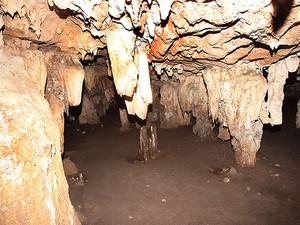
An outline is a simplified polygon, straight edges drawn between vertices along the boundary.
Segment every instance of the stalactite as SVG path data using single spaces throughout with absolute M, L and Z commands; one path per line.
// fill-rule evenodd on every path
M 278 62 L 274 64 L 270 65 L 268 72 L 268 94 L 267 109 L 269 113 L 269 121 L 265 121 L 273 125 L 277 125 L 282 123 L 282 107 L 284 96 L 284 87 L 286 79 L 288 78 L 289 72 L 294 72 L 298 69 L 299 59 L 297 56 L 291 56 L 286 59 Z
M 209 111 L 213 120 L 219 122 L 221 126 L 228 127 L 230 134 L 233 138 L 232 143 L 235 153 L 235 159 L 239 167 L 251 166 L 250 167 L 255 165 L 256 158 L 256 152 L 259 150 L 262 133 L 262 123 L 260 116 L 263 109 L 267 86 L 266 80 L 264 78 L 261 74 L 257 73 L 254 67 L 246 65 L 240 65 L 225 69 L 215 67 L 206 69 L 204 72 L 204 78 L 208 92 L 209 100 Z

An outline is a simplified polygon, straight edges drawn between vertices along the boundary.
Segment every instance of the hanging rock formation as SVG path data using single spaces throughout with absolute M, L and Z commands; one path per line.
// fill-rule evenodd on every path
M 0 142 L 1 208 L 3 215 L 0 224 L 79 224 L 68 196 L 60 154 L 63 150 L 63 125 L 64 113 L 68 114 L 69 105 L 78 105 L 82 98 L 81 88 L 85 74 L 86 85 L 83 97 L 83 115 L 92 111 L 99 116 L 104 112 L 111 97 L 109 85 L 100 90 L 94 86 L 100 80 L 92 75 L 90 66 L 83 67 L 81 62 L 96 62 L 99 56 L 106 56 L 108 73 L 112 78 L 118 95 L 124 98 L 128 113 L 135 114 L 142 119 L 146 119 L 149 112 L 160 117 L 160 126 L 167 128 L 188 124 L 195 118 L 193 131 L 202 137 L 210 136 L 213 122 L 221 127 L 219 137 L 226 139 L 231 138 L 236 162 L 241 167 L 255 165 L 256 152 L 259 150 L 263 124 L 281 124 L 282 118 L 283 87 L 288 74 L 299 69 L 300 41 L 300 0 L 269 0 L 237 1 L 219 0 L 210 1 L 202 0 L 191 1 L 179 0 L 16 0 L 0 0 L 0 18 L 1 98 L 0 118 L 1 122 Z M 295 123 L 299 126 L 299 105 Z M 29 190 L 42 190 L 33 192 Z
M 264 77 L 249 65 L 243 64 L 245 65 L 238 65 L 228 68 L 223 68 L 215 67 L 205 70 L 204 77 L 208 92 L 209 100 L 209 111 L 213 120 L 219 122 L 221 127 L 227 127 L 232 137 L 232 143 L 235 153 L 235 158 L 238 165 L 242 167 L 246 165 L 250 166 L 255 164 L 256 154 L 260 147 L 260 143 L 262 135 L 262 117 L 264 102 L 264 98 L 267 91 L 267 83 Z

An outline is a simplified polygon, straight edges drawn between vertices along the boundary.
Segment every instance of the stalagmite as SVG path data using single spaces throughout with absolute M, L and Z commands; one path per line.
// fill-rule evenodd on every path
M 125 108 L 119 108 L 119 114 L 120 118 L 121 126 L 119 130 L 123 132 L 126 131 L 130 130 L 130 123 L 129 121 L 127 112 Z
M 230 134 L 230 133 L 227 127 L 219 126 L 218 138 L 222 140 L 226 141 L 231 139 Z
M 254 167 L 256 162 L 256 154 L 260 148 L 260 145 L 263 132 L 263 125 L 262 121 L 259 119 L 255 121 L 251 121 L 251 127 L 247 129 L 243 126 L 241 128 L 237 129 L 230 129 L 230 125 L 229 127 L 230 133 L 233 138 L 231 143 L 232 143 L 234 151 L 234 157 L 236 162 L 239 167 Z
M 299 130 L 300 128 L 300 100 L 299 98 L 297 105 L 296 121 L 296 126 Z
M 88 95 L 84 94 L 83 96 L 81 109 L 81 113 L 78 118 L 80 124 L 98 124 L 100 123 L 100 119 L 97 113 L 94 102 L 92 102 Z M 99 97 L 98 99 L 100 100 Z
M 150 125 L 149 127 L 145 126 L 142 126 L 140 130 L 140 146 L 138 154 L 138 160 L 143 161 L 146 163 L 150 160 L 152 160 L 156 158 L 158 154 L 157 137 L 157 129 L 155 125 Z

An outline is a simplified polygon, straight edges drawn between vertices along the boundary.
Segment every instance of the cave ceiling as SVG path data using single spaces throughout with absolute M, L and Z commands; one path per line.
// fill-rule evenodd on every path
M 142 119 L 146 118 L 148 104 L 152 104 L 152 97 L 149 79 L 149 64 L 159 76 L 164 72 L 170 77 L 185 74 L 199 74 L 204 68 L 214 66 L 226 68 L 240 64 L 250 64 L 260 70 L 288 57 L 299 55 L 300 49 L 300 0 L 254 0 L 250 1 L 238 0 L 155 0 L 47 0 L 0 0 L 1 15 L 0 19 L 1 35 L 1 45 L 5 51 L 17 52 L 21 49 L 37 49 L 43 52 L 55 47 L 66 54 L 77 55 L 80 60 L 93 61 L 96 56 L 108 57 L 111 68 L 110 72 L 113 77 L 117 92 L 121 96 L 125 96 L 125 102 L 129 113 L 138 115 Z
M 30 46 L 42 47 L 49 46 L 57 46 L 63 51 L 79 54 L 83 58 L 93 55 L 97 55 L 99 50 L 106 47 L 108 37 L 115 29 L 126 30 L 122 35 L 127 35 L 123 39 L 134 39 L 136 45 L 140 40 L 147 43 L 148 58 L 150 62 L 161 61 L 194 61 L 206 65 L 217 65 L 222 66 L 231 65 L 241 61 L 254 61 L 261 65 L 267 65 L 300 51 L 299 41 L 300 21 L 300 0 L 272 0 L 249 1 L 237 0 L 233 1 L 219 0 L 178 1 L 169 0 L 165 1 L 119 0 L 106 1 L 102 0 L 47 0 L 18 0 L 10 1 L 0 0 L 2 18 L 0 22 L 5 40 L 11 37 L 18 37 Z

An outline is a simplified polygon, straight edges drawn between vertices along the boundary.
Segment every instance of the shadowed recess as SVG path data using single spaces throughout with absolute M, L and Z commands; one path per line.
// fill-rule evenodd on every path
M 273 31 L 276 33 L 284 24 L 291 11 L 293 4 L 294 0 L 272 0 L 272 4 L 274 9 L 273 13 L 272 24 Z

